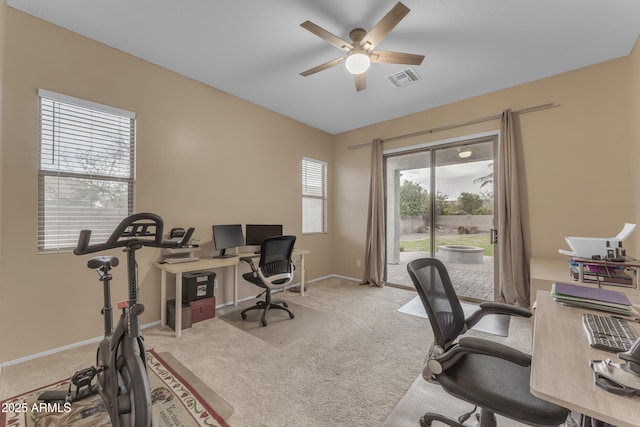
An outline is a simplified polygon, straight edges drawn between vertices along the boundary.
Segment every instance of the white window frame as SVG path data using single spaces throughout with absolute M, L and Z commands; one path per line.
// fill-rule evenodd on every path
M 327 233 L 328 191 L 328 181 L 327 177 L 328 173 L 328 162 L 306 157 L 302 157 L 302 234 L 318 234 Z
M 135 113 L 42 89 L 38 89 L 39 103 L 38 190 L 38 228 L 37 239 L 38 253 L 46 253 L 66 251 L 75 248 L 80 229 L 92 229 L 92 241 L 104 241 L 122 219 L 134 212 L 135 190 Z M 116 194 L 110 199 L 106 194 Z

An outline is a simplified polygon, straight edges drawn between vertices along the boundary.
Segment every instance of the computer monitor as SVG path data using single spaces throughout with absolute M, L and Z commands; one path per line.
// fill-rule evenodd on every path
M 263 240 L 268 237 L 279 236 L 283 235 L 283 225 L 255 224 L 246 224 L 246 246 L 255 245 L 261 245 Z
M 237 256 L 233 254 L 226 255 L 226 249 L 237 247 L 244 246 L 244 238 L 241 224 L 233 224 L 229 225 L 213 225 L 213 238 L 216 250 L 220 250 L 220 254 L 213 258 L 227 258 Z

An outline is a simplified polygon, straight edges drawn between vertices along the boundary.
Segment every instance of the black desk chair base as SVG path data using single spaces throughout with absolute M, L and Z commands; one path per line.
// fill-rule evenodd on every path
M 266 290 L 266 297 L 264 301 L 258 301 L 255 305 L 245 309 L 241 312 L 241 316 L 243 320 L 247 320 L 247 312 L 254 310 L 263 310 L 261 321 L 262 326 L 267 326 L 267 315 L 271 309 L 277 309 L 286 311 L 291 319 L 295 318 L 294 317 L 294 313 L 288 308 L 288 304 L 284 301 L 278 300 L 272 300 L 270 290 Z

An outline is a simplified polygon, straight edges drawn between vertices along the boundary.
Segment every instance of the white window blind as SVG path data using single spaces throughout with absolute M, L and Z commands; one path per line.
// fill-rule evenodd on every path
M 302 233 L 325 233 L 327 230 L 327 163 L 325 162 L 308 158 L 302 158 Z
M 38 248 L 40 252 L 71 249 L 76 246 L 80 229 L 92 229 L 91 241 L 104 241 L 123 218 L 134 212 L 135 157 L 135 114 L 130 112 L 51 92 L 42 89 L 38 92 L 40 99 L 40 126 L 38 204 Z

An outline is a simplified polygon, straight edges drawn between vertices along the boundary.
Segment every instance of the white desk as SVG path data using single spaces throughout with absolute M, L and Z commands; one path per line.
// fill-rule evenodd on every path
M 182 298 L 182 274 L 226 267 L 232 267 L 233 271 L 233 304 L 237 306 L 238 270 L 238 266 L 241 261 L 239 257 L 248 256 L 256 256 L 253 252 L 249 253 L 241 253 L 236 256 L 228 258 L 203 258 L 195 262 L 191 262 L 172 264 L 156 262 L 154 265 L 161 270 L 161 326 L 167 325 L 166 305 L 167 297 L 166 293 L 167 277 L 167 273 L 175 274 L 176 302 Z M 309 253 L 309 250 L 298 249 L 294 249 L 292 257 L 300 256 L 300 295 L 304 297 L 304 291 L 306 284 L 306 275 L 304 259 L 304 255 Z M 176 304 L 175 321 L 175 335 L 177 339 L 181 336 L 182 322 L 182 311 L 179 304 Z
M 581 322 L 581 314 L 590 311 L 582 308 L 564 306 L 555 302 L 547 291 L 538 291 L 534 330 L 530 387 L 532 394 L 543 399 L 593 418 L 621 427 L 640 427 L 640 397 L 624 397 L 605 391 L 595 385 L 592 369 L 589 365 L 589 360 L 602 360 L 608 357 L 617 362 L 621 362 L 615 354 L 591 348 Z

